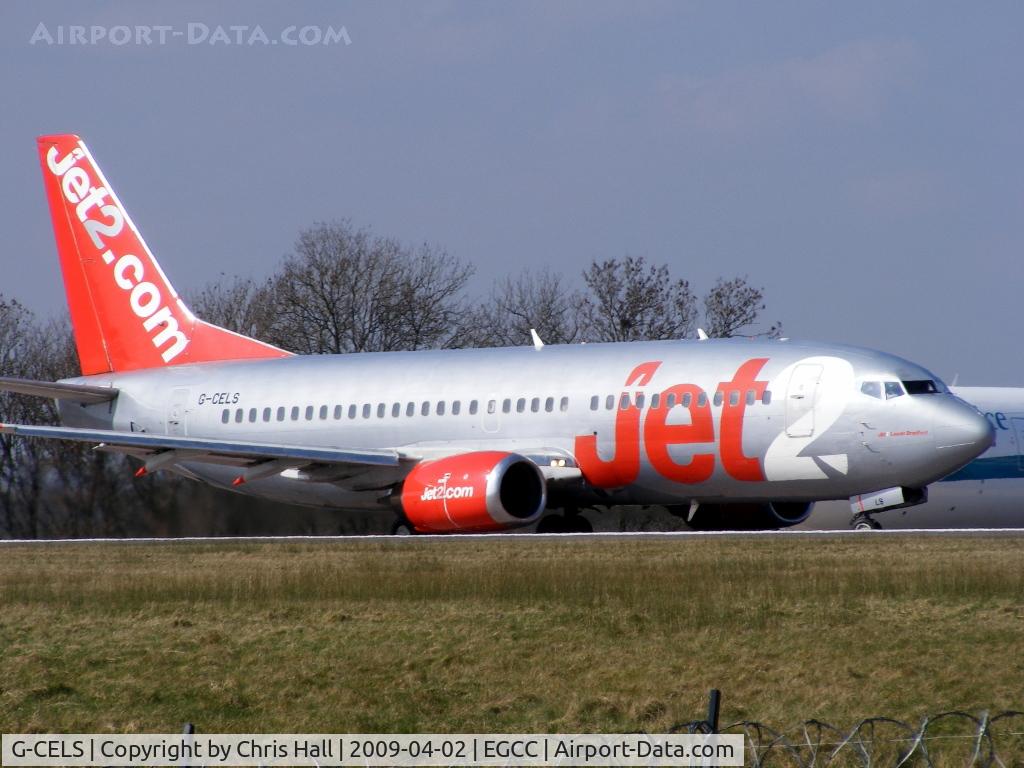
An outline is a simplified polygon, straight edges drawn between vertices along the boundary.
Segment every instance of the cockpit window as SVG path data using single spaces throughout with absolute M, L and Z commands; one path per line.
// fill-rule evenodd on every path
M 903 381 L 903 384 L 908 394 L 912 395 L 929 394 L 935 394 L 940 392 L 934 380 L 913 380 L 911 381 Z
M 862 383 L 861 388 L 861 392 L 866 395 L 880 399 L 882 398 L 882 390 L 880 382 L 872 381 Z
M 894 381 L 887 381 L 884 385 L 886 400 L 898 397 L 904 394 L 904 390 L 900 382 Z

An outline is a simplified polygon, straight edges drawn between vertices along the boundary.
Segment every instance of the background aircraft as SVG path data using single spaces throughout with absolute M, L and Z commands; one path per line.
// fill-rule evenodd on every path
M 952 395 L 932 373 L 901 358 L 865 349 L 794 341 L 711 340 L 557 346 L 496 349 L 311 356 L 299 356 L 198 320 L 180 300 L 88 151 L 76 135 L 42 136 L 39 151 L 83 376 L 59 383 L 4 381 L 6 389 L 57 398 L 65 427 L 5 425 L 5 433 L 83 441 L 141 459 L 140 474 L 165 469 L 244 493 L 306 504 L 345 508 L 394 507 L 399 529 L 442 532 L 499 530 L 532 524 L 551 506 L 567 512 L 541 521 L 541 530 L 586 529 L 587 521 L 572 512 L 586 505 L 663 504 L 700 528 L 776 528 L 801 523 L 819 499 L 855 497 L 868 513 L 900 507 L 923 499 L 923 487 L 967 464 L 992 444 L 993 428 L 981 414 Z

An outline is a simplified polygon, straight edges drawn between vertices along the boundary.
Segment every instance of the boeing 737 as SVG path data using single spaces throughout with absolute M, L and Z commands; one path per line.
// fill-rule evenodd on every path
M 517 348 L 300 356 L 198 320 L 180 299 L 85 145 L 75 135 L 53 135 L 37 141 L 82 375 L 59 383 L 2 379 L 6 390 L 56 398 L 63 426 L 3 425 L 0 430 L 13 435 L 81 441 L 138 459 L 138 475 L 165 469 L 252 496 L 344 509 L 393 508 L 396 532 L 496 532 L 534 524 L 550 509 L 563 511 L 540 520 L 539 531 L 585 530 L 589 523 L 575 511 L 594 505 L 664 504 L 698 529 L 769 529 L 796 525 L 807 518 L 816 500 L 853 498 L 870 513 L 922 502 L 929 484 L 963 467 L 993 444 L 990 422 L 921 365 L 869 349 L 789 340 L 686 340 L 546 346 L 540 341 Z

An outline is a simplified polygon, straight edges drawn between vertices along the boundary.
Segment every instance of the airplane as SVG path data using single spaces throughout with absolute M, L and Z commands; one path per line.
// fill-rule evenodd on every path
M 929 497 L 925 503 L 904 510 L 887 521 L 886 527 L 899 529 L 918 528 L 996 528 L 1024 526 L 1024 388 L 998 387 L 954 387 L 949 388 L 953 394 L 976 407 L 990 422 L 995 434 L 994 445 L 964 467 L 929 486 Z M 840 529 L 849 525 L 862 530 L 881 526 L 878 522 L 860 519 L 854 510 L 852 523 L 850 505 L 839 502 L 824 502 L 817 505 L 812 519 L 804 522 L 800 527 L 814 529 Z
M 706 339 L 546 346 L 537 334 L 526 347 L 300 356 L 196 318 L 177 294 L 81 138 L 65 134 L 39 137 L 38 148 L 82 375 L 57 382 L 0 379 L 0 388 L 57 400 L 62 426 L 5 424 L 0 431 L 13 435 L 80 441 L 139 460 L 138 475 L 167 470 L 229 490 L 289 502 L 349 510 L 391 508 L 396 514 L 392 533 L 492 532 L 537 525 L 540 532 L 588 531 L 590 524 L 578 511 L 595 505 L 662 504 L 697 529 L 773 529 L 800 524 L 820 499 L 854 498 L 871 513 L 921 502 L 929 484 L 965 466 L 993 443 L 993 428 L 984 416 L 958 398 L 931 372 L 905 359 L 868 349 L 794 340 Z

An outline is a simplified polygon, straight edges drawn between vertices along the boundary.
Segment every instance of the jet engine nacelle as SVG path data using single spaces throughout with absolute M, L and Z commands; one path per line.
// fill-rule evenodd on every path
M 689 507 L 672 508 L 673 513 L 683 517 L 689 527 L 695 530 L 710 531 L 749 530 L 771 530 L 790 527 L 799 524 L 809 517 L 813 509 L 813 502 L 770 502 L 764 503 L 700 504 L 693 516 L 689 518 Z
M 453 456 L 420 464 L 406 477 L 398 497 L 402 513 L 417 531 L 441 533 L 501 530 L 530 524 L 539 518 L 546 505 L 546 481 L 535 463 L 518 454 L 494 451 L 484 451 Z

